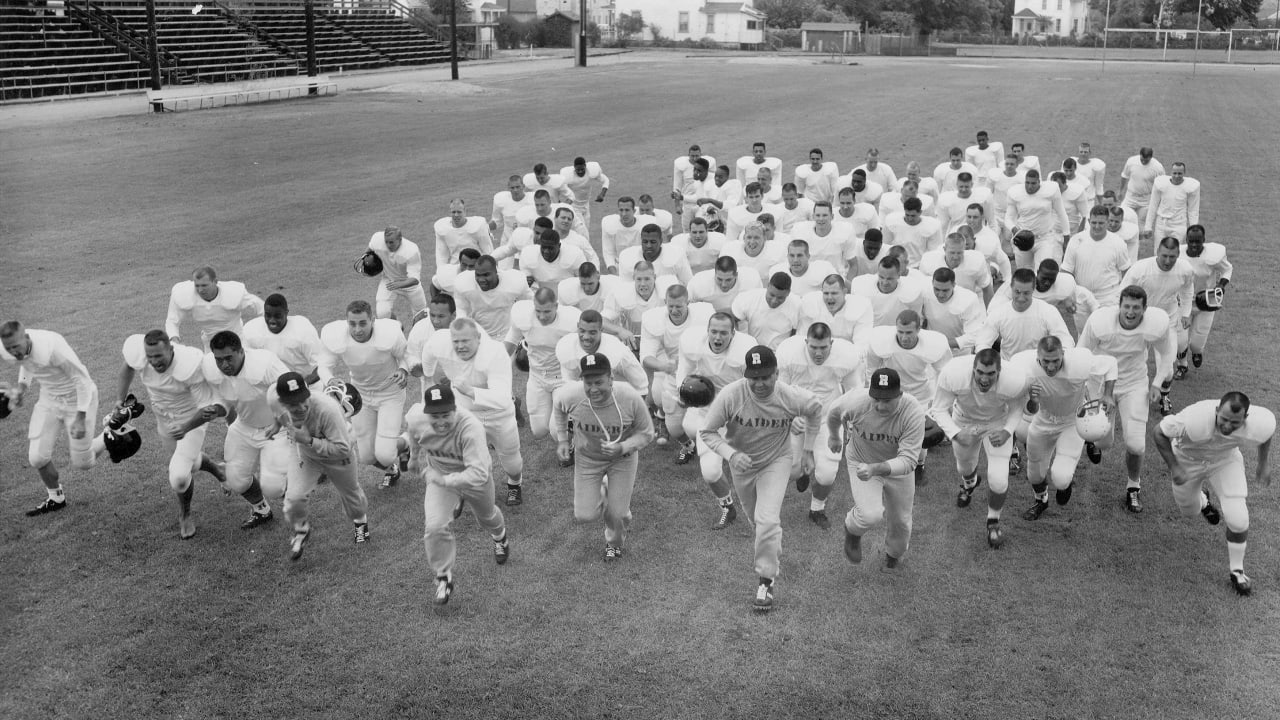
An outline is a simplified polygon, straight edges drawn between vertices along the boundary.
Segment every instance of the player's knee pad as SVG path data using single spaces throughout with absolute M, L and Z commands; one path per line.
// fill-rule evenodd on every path
M 1002 495 L 1007 493 L 1009 485 L 1008 462 L 997 462 L 989 465 L 987 478 L 988 486 L 991 493 Z M 1003 472 L 999 469 L 1003 466 Z
M 87 470 L 93 468 L 96 463 L 96 456 L 92 447 L 92 438 L 88 436 L 80 439 L 75 439 L 70 442 L 70 463 L 72 468 L 79 470 Z
M 29 445 L 28 462 L 31 467 L 38 469 L 48 465 L 52 460 L 52 443 L 48 443 L 42 442 L 42 438 L 36 438 L 31 440 Z
M 398 456 L 397 438 L 378 436 L 373 443 L 373 455 L 376 462 L 384 467 L 390 467 L 393 463 L 397 462 Z
M 541 439 L 550 436 L 549 418 L 531 415 L 529 415 L 529 422 L 530 432 L 535 439 Z
M 705 482 L 709 484 L 717 482 L 723 478 L 723 459 L 720 455 L 705 449 L 703 445 L 699 442 L 698 447 L 698 457 L 701 474 Z
M 499 449 L 497 453 L 500 465 L 507 474 L 512 477 L 517 477 L 521 475 L 523 471 L 523 459 L 518 444 L 516 447 Z
M 600 504 L 596 504 L 588 507 L 581 507 L 575 506 L 574 511 L 574 521 L 581 523 L 595 522 L 600 520 L 604 511 Z
M 1219 497 L 1221 515 L 1228 531 L 1240 534 L 1247 532 L 1249 525 L 1249 515 L 1245 497 Z

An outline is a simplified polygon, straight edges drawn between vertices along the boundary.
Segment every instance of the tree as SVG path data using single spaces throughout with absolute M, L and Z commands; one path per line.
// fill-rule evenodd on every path
M 882 10 L 905 12 L 913 17 L 917 29 L 922 35 L 937 30 L 955 29 L 960 30 L 984 30 L 990 26 L 990 18 L 986 0 L 886 0 Z
M 1219 30 L 1228 30 L 1242 20 L 1255 28 L 1257 25 L 1257 14 L 1261 6 L 1261 0 L 1203 0 L 1203 19 Z M 1183 0 L 1178 6 L 1180 12 L 1196 13 L 1200 7 L 1200 0 Z
M 450 15 L 453 0 L 429 0 L 428 6 L 431 12 L 445 22 L 447 22 Z M 465 22 L 470 21 L 471 15 L 470 0 L 456 0 L 457 6 L 457 14 L 460 22 Z
M 802 23 L 813 19 L 812 15 L 818 8 L 817 0 L 756 0 L 755 8 L 766 15 L 768 24 L 771 28 L 780 29 L 799 28 Z
M 620 14 L 617 21 L 617 31 L 624 37 L 629 37 L 638 34 L 643 33 L 646 25 L 642 15 L 641 11 L 637 10 L 630 14 L 624 13 Z

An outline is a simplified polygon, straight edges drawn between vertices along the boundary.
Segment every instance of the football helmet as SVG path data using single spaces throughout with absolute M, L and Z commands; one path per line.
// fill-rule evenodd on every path
M 1111 436 L 1113 427 L 1113 420 L 1110 409 L 1102 400 L 1087 400 L 1078 410 L 1076 414 L 1075 426 L 1078 433 L 1086 442 L 1097 442 Z

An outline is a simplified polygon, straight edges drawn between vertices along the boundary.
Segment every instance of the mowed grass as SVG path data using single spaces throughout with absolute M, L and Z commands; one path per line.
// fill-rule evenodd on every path
M 1254 486 L 1248 560 L 1257 593 L 1241 600 L 1228 588 L 1222 530 L 1177 517 L 1159 456 L 1148 452 L 1143 515 L 1122 511 L 1123 455 L 1112 449 L 1100 467 L 1082 464 L 1072 504 L 1030 524 L 1019 518 L 1032 496 L 1023 478 L 1011 484 L 1004 549 L 989 551 L 983 535 L 983 491 L 966 511 L 954 508 L 955 475 L 949 451 L 929 455 L 930 484 L 917 494 L 913 545 L 901 572 L 880 572 L 882 531 L 868 536 L 864 564 L 850 567 L 841 555 L 838 519 L 850 506 L 843 473 L 828 508 L 836 527 L 823 533 L 807 521 L 808 498 L 788 494 L 778 607 L 767 618 L 751 615 L 751 539 L 745 522 L 711 533 L 712 502 L 693 466 L 675 467 L 669 450 L 645 450 L 634 503 L 636 521 L 623 562 L 603 565 L 601 529 L 572 522 L 570 475 L 553 463 L 553 446 L 525 439 L 526 503 L 507 513 L 514 554 L 506 567 L 494 566 L 487 538 L 468 513 L 458 524 L 457 591 L 445 610 L 430 607 L 431 580 L 421 546 L 421 483 L 383 492 L 367 470 L 373 541 L 357 549 L 331 488 L 314 496 L 314 535 L 303 561 L 290 563 L 284 523 L 246 533 L 236 528 L 248 509 L 203 475 L 196 480 L 197 537 L 182 543 L 151 419 L 142 419 L 147 446 L 130 462 L 63 474 L 72 507 L 49 517 L 22 516 L 44 493 L 25 461 L 27 408 L 0 423 L 0 564 L 4 579 L 0 617 L 0 717 L 644 717 L 1133 718 L 1268 717 L 1277 703 L 1280 552 L 1276 491 Z M 1111 188 L 1126 157 L 1149 144 L 1166 164 L 1181 159 L 1204 184 L 1203 218 L 1212 239 L 1226 243 L 1237 273 L 1205 367 L 1173 391 L 1178 406 L 1238 388 L 1276 409 L 1277 283 L 1271 271 L 1277 195 L 1268 177 L 1280 139 L 1275 70 L 1157 65 L 1019 61 L 871 60 L 850 67 L 748 58 L 689 58 L 673 53 L 601 61 L 583 71 L 545 63 L 486 71 L 464 66 L 465 86 L 401 85 L 398 92 L 346 92 L 336 98 L 213 111 L 12 126 L 2 135 L 3 316 L 64 333 L 96 376 L 105 405 L 113 398 L 123 337 L 162 325 L 169 287 L 206 262 L 262 295 L 277 291 L 318 324 L 338 318 L 349 299 L 372 298 L 373 284 L 349 271 L 371 232 L 395 222 L 431 256 L 431 226 L 456 195 L 483 216 L 506 177 L 542 161 L 557 169 L 579 154 L 601 162 L 614 183 L 607 203 L 594 206 L 593 232 L 619 195 L 667 194 L 671 159 L 693 142 L 729 162 L 761 139 L 792 168 L 816 145 L 848 171 L 872 145 L 901 173 L 909 158 L 931 168 L 981 128 L 1006 143 L 1022 140 L 1047 168 L 1087 140 L 1108 164 Z M 220 427 L 205 448 L 220 455 Z

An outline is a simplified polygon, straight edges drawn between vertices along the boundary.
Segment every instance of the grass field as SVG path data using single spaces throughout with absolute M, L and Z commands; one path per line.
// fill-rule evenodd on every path
M 956 510 L 950 453 L 930 455 L 931 484 L 917 495 L 914 543 L 900 573 L 878 572 L 881 531 L 868 536 L 869 561 L 855 568 L 842 559 L 839 525 L 824 533 L 806 521 L 808 497 L 788 497 L 778 606 L 768 618 L 751 615 L 751 546 L 746 523 L 712 534 L 712 500 L 691 466 L 675 468 L 667 451 L 651 448 L 643 455 L 628 556 L 614 567 L 602 564 L 600 528 L 573 525 L 569 476 L 553 462 L 553 446 L 526 442 L 526 502 L 508 514 L 514 559 L 499 569 L 469 513 L 459 523 L 458 587 L 446 611 L 434 611 L 421 540 L 421 485 L 378 492 L 368 471 L 373 542 L 356 549 L 331 489 L 316 494 L 314 539 L 301 563 L 289 562 L 285 525 L 241 533 L 245 504 L 198 476 L 195 539 L 179 541 L 170 490 L 145 417 L 147 448 L 130 462 L 62 475 L 72 507 L 52 516 L 25 518 L 43 491 L 25 461 L 27 408 L 0 423 L 0 572 L 1 717 L 33 717 L 593 717 L 1158 718 L 1273 717 L 1280 698 L 1280 503 L 1275 490 L 1254 486 L 1248 568 L 1257 592 L 1242 600 L 1228 588 L 1222 530 L 1177 517 L 1161 460 L 1148 452 L 1144 515 L 1130 517 L 1121 508 L 1123 457 L 1113 449 L 1100 467 L 1082 465 L 1073 504 L 1030 524 L 1019 517 L 1032 495 L 1021 479 L 1012 483 L 1003 550 L 986 548 L 980 492 L 973 508 Z M 1123 160 L 1145 144 L 1204 182 L 1202 219 L 1237 268 L 1206 366 L 1174 389 L 1178 406 L 1237 388 L 1275 409 L 1278 284 L 1272 272 L 1279 195 L 1270 177 L 1280 142 L 1280 70 L 1109 63 L 1103 76 L 1093 63 L 869 59 L 855 67 L 796 60 L 688 58 L 672 53 L 613 60 L 580 71 L 544 63 L 464 71 L 461 85 L 386 79 L 387 88 L 344 92 L 335 98 L 171 115 L 81 119 L 29 122 L 9 113 L 1 136 L 0 315 L 64 333 L 94 374 L 104 399 L 113 397 L 123 337 L 162 325 L 169 287 L 206 262 L 262 295 L 278 291 L 318 325 L 339 317 L 349 299 L 372 298 L 373 285 L 349 269 L 370 233 L 395 222 L 430 255 L 430 225 L 457 195 L 482 216 L 507 176 L 543 160 L 556 169 L 579 154 L 601 162 L 614 183 L 609 196 L 667 193 L 671 159 L 695 141 L 722 161 L 738 157 L 761 139 L 792 168 L 816 145 L 847 170 L 872 145 L 900 172 L 909 158 L 931 167 L 983 128 L 1003 142 L 1023 141 L 1047 166 L 1089 140 L 1115 188 Z M 828 509 L 835 519 L 849 508 L 849 487 L 838 485 Z M 220 453 L 220 428 L 205 446 Z

